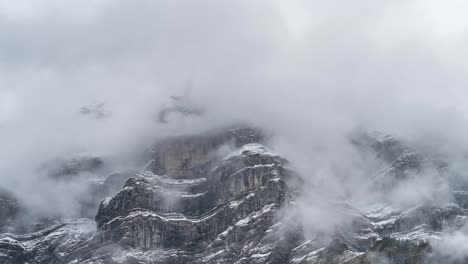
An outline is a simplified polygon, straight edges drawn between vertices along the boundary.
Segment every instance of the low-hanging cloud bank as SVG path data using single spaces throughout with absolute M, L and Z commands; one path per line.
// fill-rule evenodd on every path
M 13 191 L 32 207 L 69 215 L 83 191 L 82 184 L 78 182 L 56 184 L 43 179 L 37 169 L 47 160 L 84 151 L 112 156 L 119 161 L 131 159 L 157 137 L 177 133 L 190 133 L 233 122 L 252 122 L 274 132 L 276 150 L 290 159 L 311 184 L 323 184 L 332 192 L 367 188 L 359 184 L 366 172 L 346 138 L 355 129 L 378 130 L 397 135 L 424 147 L 459 156 L 465 152 L 468 110 L 464 102 L 468 80 L 468 20 L 465 16 L 468 6 L 464 1 L 374 1 L 362 0 L 350 2 L 330 1 L 151 1 L 96 0 L 74 1 L 65 4 L 60 1 L 42 0 L 32 4 L 25 1 L 0 1 L 0 157 L 0 185 Z M 191 100 L 206 110 L 204 117 L 178 120 L 167 125 L 157 124 L 155 114 L 171 95 L 183 94 L 186 81 L 192 81 Z M 80 114 L 81 106 L 104 102 L 105 109 L 111 113 L 109 118 L 98 120 Z M 434 188 L 429 182 L 421 192 L 425 194 Z M 58 196 L 63 197 L 60 204 L 54 202 Z

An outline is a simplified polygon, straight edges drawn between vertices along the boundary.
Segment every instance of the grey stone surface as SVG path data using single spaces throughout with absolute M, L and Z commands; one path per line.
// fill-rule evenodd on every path
M 0 263 L 209 263 L 263 264 L 298 263 L 439 263 L 443 257 L 432 254 L 430 239 L 448 230 L 458 230 L 466 224 L 467 194 L 464 190 L 453 191 L 454 203 L 438 204 L 425 203 L 403 210 L 394 208 L 388 203 L 375 204 L 369 209 L 356 208 L 345 200 L 329 202 L 339 213 L 348 215 L 350 222 L 346 227 L 338 227 L 330 234 L 317 234 L 313 237 L 305 236 L 301 220 L 281 216 L 285 213 L 295 211 L 297 195 L 301 195 L 301 178 L 291 167 L 287 160 L 267 148 L 264 134 L 257 129 L 242 127 L 212 131 L 201 134 L 169 138 L 155 144 L 148 153 L 148 165 L 140 171 L 112 174 L 104 181 L 94 186 L 88 201 L 93 209 L 100 202 L 94 219 L 61 219 L 51 220 L 23 234 L 4 232 L 0 235 Z M 373 178 L 376 188 L 389 188 L 420 172 L 428 159 L 392 137 L 374 137 L 366 135 L 353 140 L 356 147 L 369 150 L 389 167 L 381 176 Z M 13 198 L 0 196 L 0 214 L 6 219 L 14 217 L 16 208 Z

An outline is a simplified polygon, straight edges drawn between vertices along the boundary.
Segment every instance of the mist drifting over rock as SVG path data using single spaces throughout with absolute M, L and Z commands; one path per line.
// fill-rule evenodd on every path
M 424 263 L 467 263 L 468 155 L 468 109 L 465 101 L 468 84 L 468 3 L 458 0 L 358 1 L 243 1 L 180 0 L 170 1 L 80 0 L 0 1 L 0 224 L 0 263 Z

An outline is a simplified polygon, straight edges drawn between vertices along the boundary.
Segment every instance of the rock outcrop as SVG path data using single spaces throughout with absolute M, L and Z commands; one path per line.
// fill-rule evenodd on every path
M 291 167 L 287 159 L 273 152 L 267 147 L 265 135 L 257 129 L 240 127 L 213 131 L 201 134 L 172 137 L 156 143 L 147 153 L 147 164 L 141 171 L 112 174 L 90 188 L 90 194 L 82 203 L 88 206 L 83 216 L 90 216 L 96 209 L 95 219 L 55 219 L 34 227 L 23 234 L 5 231 L 0 236 L 0 263 L 138 263 L 171 264 L 194 263 L 270 264 L 345 263 L 353 264 L 374 263 L 430 263 L 432 254 L 431 239 L 439 239 L 444 232 L 460 229 L 466 225 L 468 196 L 464 190 L 453 191 L 453 202 L 441 203 L 422 202 L 406 208 L 399 207 L 385 200 L 358 207 L 338 196 L 327 204 L 336 211 L 336 217 L 347 219 L 346 224 L 336 226 L 329 232 L 309 235 L 304 232 L 304 222 L 289 213 L 297 209 L 297 200 L 303 192 L 321 192 L 317 189 L 301 189 L 302 178 Z M 424 167 L 431 162 L 429 158 L 391 137 L 374 137 L 367 135 L 352 142 L 357 148 L 370 152 L 386 166 L 381 175 L 369 175 L 369 181 L 375 181 L 375 188 L 386 194 L 403 182 L 424 172 Z M 7 221 L 1 222 L 8 226 L 15 214 L 15 199 L 0 196 L 0 213 Z
M 128 180 L 123 189 L 113 197 L 101 203 L 96 219 L 101 243 L 114 242 L 125 248 L 168 251 L 177 250 L 181 255 L 198 257 L 191 257 L 191 261 L 205 262 L 212 257 L 207 252 L 213 252 L 213 259 L 227 259 L 231 262 L 235 254 L 239 259 L 250 253 L 237 248 L 240 242 L 251 242 L 261 239 L 266 231 L 272 226 L 275 213 L 286 203 L 290 196 L 286 180 L 295 174 L 287 168 L 287 161 L 260 144 L 263 138 L 259 131 L 247 128 L 219 132 L 214 134 L 191 136 L 161 142 L 155 146 L 153 159 L 145 170 Z
M 20 207 L 17 200 L 12 194 L 5 190 L 0 190 L 0 229 L 1 229 L 5 226 L 12 223 L 15 219 L 20 209 Z

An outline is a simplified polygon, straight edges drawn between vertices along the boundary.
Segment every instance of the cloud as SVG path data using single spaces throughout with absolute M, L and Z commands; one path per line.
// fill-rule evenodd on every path
M 47 160 L 84 151 L 111 156 L 119 161 L 132 159 L 155 139 L 162 136 L 200 131 L 232 122 L 245 121 L 260 125 L 275 134 L 273 145 L 279 153 L 290 159 L 311 186 L 323 185 L 325 190 L 361 201 L 374 198 L 366 183 L 371 169 L 349 143 L 348 135 L 357 129 L 379 130 L 396 135 L 423 149 L 439 150 L 459 158 L 465 152 L 468 110 L 465 103 L 468 65 L 467 22 L 463 12 L 467 7 L 463 0 L 442 4 L 437 1 L 378 1 L 362 0 L 344 3 L 340 1 L 182 1 L 155 1 L 91 0 L 67 2 L 43 0 L 31 4 L 19 1 L 0 1 L 0 145 L 0 183 L 12 190 L 34 208 L 48 208 L 55 196 L 68 197 L 52 211 L 68 214 L 76 196 L 82 193 L 81 183 L 74 182 L 53 188 L 53 183 L 44 181 L 37 168 Z M 203 117 L 180 119 L 165 126 L 155 123 L 157 111 L 168 101 L 169 96 L 183 94 L 186 81 L 192 81 L 191 101 L 206 110 Z M 99 121 L 79 114 L 81 107 L 102 103 L 112 115 Z M 439 192 L 431 181 L 421 186 L 420 193 Z M 321 210 L 328 204 L 321 200 L 316 207 Z M 404 196 L 419 201 L 421 196 Z M 399 194 L 409 194 L 404 190 L 397 190 Z
M 442 237 L 439 241 L 435 241 L 433 245 L 433 252 L 430 256 L 432 260 L 437 261 L 437 260 L 442 261 L 449 263 L 457 263 L 465 261 L 468 257 L 467 250 L 468 250 L 467 245 L 468 239 L 466 226 L 461 229 L 457 231 L 445 234 Z

